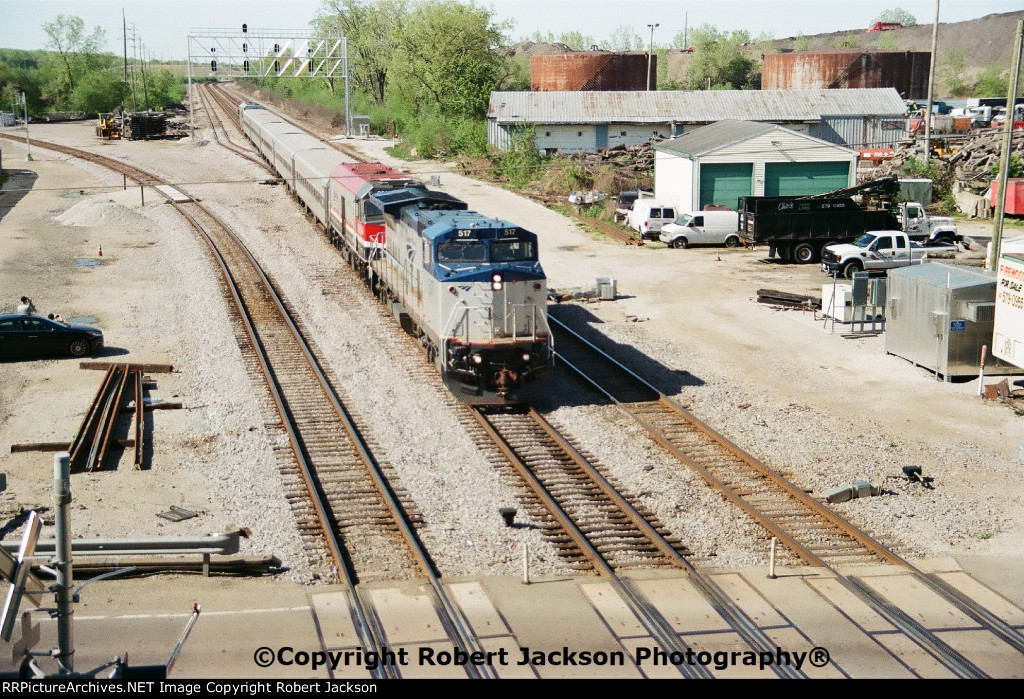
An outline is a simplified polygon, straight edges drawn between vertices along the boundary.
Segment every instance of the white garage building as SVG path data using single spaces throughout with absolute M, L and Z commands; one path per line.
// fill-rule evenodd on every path
M 738 196 L 784 196 L 818 194 L 852 186 L 856 183 L 857 151 L 773 124 L 733 120 L 724 120 L 704 127 L 684 136 L 655 144 L 655 198 L 672 203 L 680 210 L 698 211 L 710 204 L 724 205 L 736 210 Z

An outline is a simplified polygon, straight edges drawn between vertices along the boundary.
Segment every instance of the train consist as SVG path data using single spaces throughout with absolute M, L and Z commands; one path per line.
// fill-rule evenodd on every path
M 242 103 L 238 109 L 245 134 L 319 224 L 333 244 L 400 321 L 403 328 L 419 340 L 451 391 L 465 403 L 503 405 L 517 403 L 521 389 L 551 368 L 554 352 L 546 315 L 547 281 L 538 259 L 537 236 L 514 224 L 467 210 L 467 204 L 450 195 L 435 191 L 380 163 L 357 163 L 256 103 Z

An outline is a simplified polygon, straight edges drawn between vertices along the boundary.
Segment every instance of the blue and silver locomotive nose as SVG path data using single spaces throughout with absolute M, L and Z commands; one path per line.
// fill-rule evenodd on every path
M 431 240 L 433 274 L 444 290 L 438 306 L 441 348 L 440 357 L 443 373 L 463 394 L 471 390 L 480 396 L 493 395 L 505 398 L 517 388 L 541 375 L 550 366 L 552 357 L 546 314 L 547 289 L 545 275 L 537 259 L 537 235 L 510 223 L 481 216 L 473 212 L 447 212 L 431 217 L 433 224 L 424 230 L 424 238 Z

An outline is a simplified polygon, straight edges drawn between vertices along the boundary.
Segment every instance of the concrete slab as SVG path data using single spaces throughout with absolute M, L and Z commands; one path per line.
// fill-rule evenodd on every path
M 742 570 L 743 577 L 788 618 L 793 629 L 771 629 L 766 631 L 772 639 L 779 638 L 779 647 L 792 651 L 823 649 L 827 651 L 829 660 L 824 667 L 807 667 L 812 663 L 805 663 L 802 669 L 809 677 L 865 677 L 910 678 L 914 675 L 883 647 L 879 645 L 865 629 L 848 615 L 832 598 L 839 596 L 831 585 L 836 584 L 835 580 L 809 568 L 801 574 L 781 575 L 775 579 L 767 579 L 763 567 Z M 846 604 L 847 608 L 856 605 Z
M 937 632 L 937 636 L 991 677 L 1003 679 L 1024 677 L 1024 656 L 993 634 L 983 629 L 969 631 Z
M 940 574 L 938 578 L 951 585 L 987 609 L 1005 622 L 1016 627 L 1024 627 L 1024 609 L 989 588 L 964 571 Z
M 372 676 L 365 648 L 350 619 L 348 595 L 337 586 L 308 587 L 271 580 L 163 576 L 145 579 L 100 581 L 88 587 L 75 615 L 76 670 L 97 670 L 127 651 L 133 665 L 164 663 L 186 624 L 193 602 L 202 603 L 203 611 L 174 668 L 173 678 L 366 678 Z M 542 580 L 524 586 L 517 578 L 461 579 L 447 584 L 454 603 L 462 610 L 481 649 L 505 660 L 492 665 L 499 678 L 679 678 L 681 658 L 668 658 L 605 579 L 587 576 Z M 801 671 L 811 678 L 946 678 L 954 675 L 914 642 L 890 626 L 831 577 L 813 569 L 795 568 L 770 581 L 763 567 L 714 573 L 714 580 L 754 618 L 781 653 L 805 653 Z M 635 587 L 668 619 L 697 664 L 702 664 L 716 677 L 775 678 L 775 674 L 715 612 L 685 574 L 647 570 L 632 577 Z M 467 677 L 463 666 L 433 665 L 421 660 L 418 649 L 451 650 L 428 589 L 421 583 L 366 584 L 360 589 L 393 650 L 407 649 L 408 663 L 397 668 L 403 678 Z M 869 583 L 924 623 L 934 624 L 940 638 L 995 678 L 1024 676 L 1024 656 L 916 588 L 910 576 L 893 573 L 867 576 Z M 1000 581 L 998 564 L 985 560 L 969 571 L 940 566 L 944 578 L 1013 624 L 1024 613 L 1003 590 L 1013 590 L 1016 580 Z M 15 630 L 15 643 L 0 645 L 0 672 L 13 672 L 28 641 L 36 651 L 55 646 L 55 623 L 37 612 Z M 819 666 L 811 662 L 811 654 L 825 652 L 828 661 Z
M 895 632 L 893 633 L 881 633 L 874 635 L 875 640 L 895 657 L 901 661 L 914 677 L 928 679 L 955 679 L 955 675 L 922 649 L 912 640 L 901 633 Z
M 895 631 L 894 627 L 881 617 L 864 602 L 835 579 L 816 579 L 807 581 L 807 584 L 850 620 L 857 627 L 868 633 L 874 633 Z
M 448 679 L 465 678 L 469 676 L 465 666 L 454 664 L 449 656 L 454 648 L 434 606 L 434 596 L 426 584 L 407 584 L 393 587 L 376 587 L 366 592 L 366 598 L 372 605 L 390 648 L 394 650 L 405 650 L 408 654 L 399 669 L 403 678 L 429 678 Z
M 637 586 L 660 612 L 676 631 L 688 639 L 693 634 L 712 632 L 725 632 L 731 630 L 726 621 L 721 617 L 687 577 L 637 581 Z
M 976 628 L 978 624 L 911 575 L 899 574 L 879 576 L 857 576 L 864 582 L 925 627 L 932 630 L 962 628 Z
M 730 573 L 728 574 L 711 576 L 713 580 L 747 615 L 755 623 L 761 628 L 780 626 L 788 626 L 789 622 L 752 586 L 739 573 Z

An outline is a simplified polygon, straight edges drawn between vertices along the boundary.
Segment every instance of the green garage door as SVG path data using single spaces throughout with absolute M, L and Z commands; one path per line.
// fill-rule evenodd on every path
M 741 164 L 701 164 L 700 169 L 700 207 L 702 211 L 707 204 L 721 204 L 736 210 L 738 203 L 738 197 L 752 195 L 753 165 L 749 163 Z
M 794 196 L 820 194 L 849 187 L 850 162 L 846 161 L 839 162 L 765 163 L 765 196 Z

